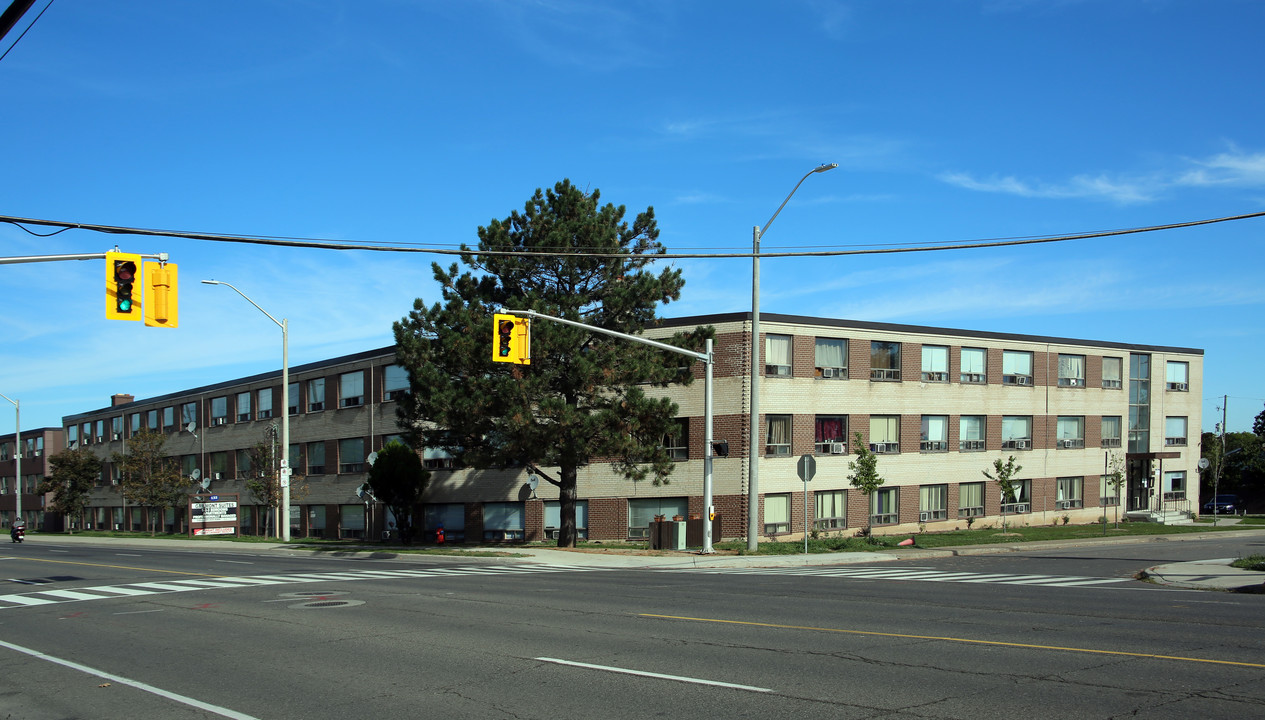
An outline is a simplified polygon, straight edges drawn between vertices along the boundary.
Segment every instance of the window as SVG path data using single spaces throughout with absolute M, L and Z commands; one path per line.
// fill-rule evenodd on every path
M 814 449 L 816 453 L 825 454 L 845 454 L 847 450 L 847 421 L 846 416 L 834 415 L 819 415 L 815 417 L 814 440 Z
M 464 540 L 465 507 L 463 503 L 444 503 L 442 504 L 428 504 L 424 506 L 426 537 L 431 540 L 435 540 L 435 531 L 439 528 L 444 528 L 446 540 L 453 542 L 459 542 Z
M 181 471 L 182 476 L 187 478 L 192 476 L 193 471 L 197 469 L 197 463 L 198 457 L 195 455 L 189 454 L 191 455 L 182 455 L 180 459 Z
M 251 459 L 249 450 L 241 449 L 236 451 L 236 472 L 235 477 L 238 479 L 246 479 L 251 477 Z
M 1119 448 L 1121 445 L 1121 432 L 1122 420 L 1121 416 L 1103 416 L 1101 420 L 1102 424 L 1101 433 L 1101 447 L 1108 448 Z
M 524 536 L 524 504 L 520 502 L 489 502 L 483 504 L 483 540 L 489 541 L 522 540 Z
M 1130 365 L 1128 437 L 1127 452 L 1134 453 L 1149 452 L 1150 412 L 1151 358 L 1149 354 L 1129 354 Z
M 208 478 L 212 480 L 219 480 L 226 479 L 228 470 L 228 456 L 227 452 L 213 452 L 208 454 Z
M 273 389 L 270 387 L 257 390 L 257 419 L 263 420 L 273 418 Z
M 948 452 L 948 433 L 947 429 L 948 417 L 943 415 L 923 415 L 921 419 L 920 452 Z
M 948 382 L 948 347 L 931 345 L 922 345 L 921 374 L 922 382 L 943 383 Z
M 1031 512 L 1031 480 L 1014 480 L 1013 485 L 1013 491 L 1002 498 L 1002 513 L 1026 513 Z
M 1084 418 L 1077 416 L 1059 416 L 1057 420 L 1056 437 L 1056 449 L 1079 449 L 1084 448 Z
M 984 496 L 985 482 L 972 482 L 970 483 L 963 483 L 959 485 L 959 501 L 958 518 L 978 517 L 984 515 Z
M 175 425 L 175 410 L 174 406 L 169 406 L 162 409 L 162 424 L 164 429 L 170 431 Z
M 1105 389 L 1122 389 L 1122 370 L 1123 362 L 1122 358 L 1116 357 L 1104 357 L 1102 368 L 1102 387 Z
M 815 363 L 817 377 L 826 378 L 847 379 L 847 340 L 832 338 L 816 338 L 815 351 Z
M 300 383 L 294 382 L 288 385 L 287 394 L 288 392 L 288 411 L 290 415 L 294 415 L 298 414 L 300 405 Z
M 364 438 L 346 438 L 338 441 L 339 463 L 339 473 L 356 473 L 363 472 L 365 455 L 364 448 Z
M 315 378 L 307 381 L 307 412 L 323 411 L 325 404 L 325 378 Z
M 688 499 L 683 497 L 671 498 L 640 498 L 628 500 L 629 538 L 649 538 L 649 527 L 656 516 L 662 516 L 669 519 L 674 516 L 686 514 L 688 507 Z
M 84 445 L 88 445 L 92 443 L 92 426 L 91 422 L 84 422 L 81 427 L 81 437 Z M 139 414 L 135 414 L 135 426 L 132 433 L 139 432 Z
M 1183 446 L 1187 445 L 1187 417 L 1166 417 L 1165 422 L 1165 446 Z
M 959 429 L 959 451 L 985 451 L 986 427 L 986 416 L 967 416 L 960 416 Z
M 1168 501 L 1182 500 L 1186 499 L 1186 471 L 1166 471 L 1163 476 L 1163 500 Z
M 146 411 L 146 427 L 148 430 L 155 431 L 159 429 L 159 410 L 157 408 Z M 97 421 L 97 437 L 104 439 L 104 425 L 103 421 Z
M 764 518 L 763 531 L 765 535 L 772 535 L 778 533 L 785 533 L 790 531 L 790 504 L 791 496 L 787 494 L 770 494 L 764 496 Z
M 1032 352 L 1005 350 L 1003 354 L 1002 371 L 1003 375 L 1002 382 L 1007 385 L 1032 385 L 1033 379 L 1032 373 L 1033 357 Z
M 1063 510 L 1075 509 L 1083 507 L 1083 477 L 1058 477 L 1056 483 L 1056 510 Z
M 791 363 L 791 337 L 786 335 L 765 335 L 765 375 L 790 377 L 792 372 Z
M 919 522 L 926 522 L 947 519 L 948 488 L 947 484 L 936 484 L 932 485 L 922 485 L 919 489 Z
M 383 401 L 397 400 L 400 395 L 409 391 L 409 380 L 407 371 L 402 365 L 395 364 L 384 367 L 383 387 L 384 391 Z
M 822 491 L 815 493 L 815 518 L 814 527 L 819 530 L 832 530 L 846 528 L 846 493 L 842 490 L 835 490 L 831 491 Z
M 195 430 L 197 427 L 197 402 L 189 402 L 181 405 L 180 408 L 181 423 L 182 429 L 191 429 L 188 427 L 192 424 Z
M 788 415 L 768 415 L 767 420 L 767 428 L 765 456 L 790 456 L 791 450 L 792 417 Z
M 960 357 L 961 364 L 960 371 L 960 382 L 966 384 L 983 384 L 987 383 L 986 368 L 986 351 L 982 348 L 967 348 L 961 348 Z
M 547 539 L 556 539 L 561 528 L 561 505 L 559 501 L 544 501 L 544 531 Z M 576 500 L 575 505 L 575 520 L 577 537 L 583 539 L 588 538 L 588 500 Z
M 308 443 L 306 455 L 307 459 L 307 473 L 310 475 L 320 475 L 325 474 L 326 455 L 325 450 L 325 443 L 322 441 Z
M 1184 392 L 1188 391 L 1188 376 L 1189 368 L 1187 362 L 1169 361 L 1166 364 L 1166 389 L 1170 391 L 1177 391 Z
M 340 407 L 355 407 L 364 404 L 364 371 L 355 371 L 341 374 L 339 379 Z
M 1099 504 L 1102 506 L 1115 506 L 1120 504 L 1118 492 L 1118 488 L 1113 487 L 1106 476 L 1100 476 L 1100 491 Z
M 105 441 L 105 423 L 104 419 L 100 419 L 95 422 L 96 430 L 96 436 L 98 439 L 98 441 Z
M 251 399 L 251 393 L 249 391 L 236 394 L 236 416 L 237 422 L 246 422 L 252 420 Z
M 870 496 L 870 515 L 871 525 L 886 525 L 898 523 L 897 488 L 878 488 Z
M 446 469 L 450 470 L 455 468 L 455 459 L 448 451 L 443 448 L 428 448 L 423 448 L 423 466 L 428 469 Z
M 1032 416 L 1002 416 L 1002 449 L 1008 449 L 1027 450 L 1032 448 Z
M 869 438 L 871 451 L 880 454 L 890 454 L 899 453 L 899 415 L 875 415 L 870 417 L 870 433 Z
M 679 418 L 674 420 L 672 429 L 664 436 L 662 445 L 665 450 L 674 461 L 684 461 L 689 459 L 688 424 L 688 419 Z
M 227 396 L 222 396 L 211 399 L 211 426 L 223 425 L 227 422 L 228 410 L 228 400 Z
M 340 537 L 357 539 L 364 538 L 366 529 L 366 508 L 364 504 L 353 504 L 349 505 L 341 505 L 339 509 L 340 521 Z
M 78 424 L 71 425 L 66 428 L 67 448 L 75 448 L 78 441 Z M 4 461 L 9 459 L 8 443 L 0 444 L 0 461 Z
M 1058 386 L 1083 388 L 1085 384 L 1085 355 L 1059 354 L 1058 359 Z
M 871 341 L 871 381 L 901 381 L 901 344 L 896 342 Z
M 141 413 L 131 413 L 129 422 L 130 430 L 130 435 L 135 435 L 139 433 L 141 429 Z M 85 423 L 84 426 L 84 431 L 85 443 L 87 442 L 89 435 L 89 424 Z

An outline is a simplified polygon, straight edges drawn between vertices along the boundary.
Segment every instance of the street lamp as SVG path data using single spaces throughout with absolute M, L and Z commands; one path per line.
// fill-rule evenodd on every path
M 752 306 L 750 374 L 751 397 L 750 404 L 750 430 L 748 508 L 748 551 L 755 551 L 758 547 L 758 529 L 759 513 L 758 494 L 759 428 L 759 382 L 764 369 L 760 367 L 761 353 L 759 342 L 760 337 L 759 272 L 760 244 L 761 238 L 800 186 L 810 175 L 836 169 L 837 163 L 826 163 L 818 166 L 804 175 L 762 229 L 758 226 L 753 227 Z M 809 518 L 805 517 L 806 531 Z
M 202 283 L 212 285 L 224 285 L 235 291 L 281 328 L 282 334 L 282 399 L 281 436 L 282 455 L 279 481 L 282 489 L 281 512 L 281 539 L 287 543 L 291 540 L 290 525 L 290 499 L 289 412 L 288 321 L 284 318 L 279 321 L 261 307 L 244 293 L 230 283 L 213 280 L 201 280 Z
M 0 397 L 9 402 L 15 406 L 15 451 L 14 455 L 15 461 L 16 484 L 15 507 L 15 522 L 22 523 L 22 494 L 23 490 L 21 469 L 22 447 L 20 433 L 20 400 L 13 400 L 0 393 Z

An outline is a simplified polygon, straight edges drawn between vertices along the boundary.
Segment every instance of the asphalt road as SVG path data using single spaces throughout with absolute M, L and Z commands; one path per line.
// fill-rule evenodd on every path
M 1265 596 L 1173 590 L 1130 579 L 1141 568 L 1166 562 L 1262 552 L 1256 539 L 1168 542 L 832 567 L 696 570 L 553 569 L 508 561 L 357 559 L 295 553 L 149 549 L 28 544 L 0 552 L 0 718 L 514 718 L 956 718 L 1265 717 Z M 14 596 L 42 598 L 40 604 L 21 604 Z

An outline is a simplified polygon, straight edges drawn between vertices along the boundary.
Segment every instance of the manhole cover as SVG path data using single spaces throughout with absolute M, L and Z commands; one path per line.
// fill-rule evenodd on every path
M 355 606 L 364 604 L 363 601 L 347 600 L 319 600 L 288 606 L 292 609 L 314 609 L 344 607 Z

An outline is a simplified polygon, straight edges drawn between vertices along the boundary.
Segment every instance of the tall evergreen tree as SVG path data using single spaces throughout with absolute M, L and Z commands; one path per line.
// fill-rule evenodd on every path
M 73 526 L 69 521 L 73 517 L 82 517 L 89 500 L 89 494 L 102 473 L 102 460 L 86 448 L 69 449 L 49 457 L 49 462 L 52 472 L 43 479 L 36 491 L 42 494 L 52 493 L 53 497 L 48 509 L 64 515 L 68 521 L 66 526 L 68 530 Z
M 624 206 L 599 205 L 599 191 L 584 192 L 565 179 L 550 189 L 536 191 L 520 212 L 478 228 L 478 250 L 463 245 L 461 261 L 472 270 L 432 266 L 443 300 L 428 306 L 418 298 L 411 313 L 394 326 L 399 362 L 409 370 L 410 392 L 401 399 L 397 412 L 412 447 L 444 447 L 462 465 L 477 468 L 526 467 L 559 489 L 561 521 L 558 546 L 574 546 L 578 470 L 596 459 L 609 460 L 627 479 L 666 482 L 674 464 L 661 445 L 678 408 L 665 398 L 648 396 L 645 387 L 690 382 L 693 374 L 675 354 L 543 319 L 532 322 L 530 366 L 492 362 L 492 315 L 498 308 L 535 311 L 618 332 L 636 334 L 655 322 L 657 305 L 678 299 L 684 282 L 679 270 L 666 268 L 655 274 L 648 267 L 663 250 L 652 207 L 626 223 Z M 676 335 L 670 342 L 699 351 L 712 329 Z
M 370 467 L 368 474 L 368 482 L 375 498 L 389 507 L 394 517 L 401 541 L 405 544 L 410 544 L 413 536 L 414 514 L 420 505 L 426 485 L 431 473 L 424 468 L 420 456 L 412 449 L 399 442 L 390 442 L 378 452 L 375 461 Z

